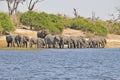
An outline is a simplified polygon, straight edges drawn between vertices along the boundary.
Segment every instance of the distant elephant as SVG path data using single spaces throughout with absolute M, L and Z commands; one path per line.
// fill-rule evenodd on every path
M 70 38 L 72 42 L 71 48 L 88 48 L 88 43 L 85 38 L 84 38 L 80 36 L 81 37 L 77 36 L 71 36 Z
M 57 35 L 54 35 L 54 39 L 53 43 L 56 49 L 57 48 L 61 48 L 61 36 Z
M 38 31 L 37 34 L 37 38 L 46 38 L 44 37 L 48 34 L 44 31 Z
M 30 48 L 34 46 L 32 45 L 36 45 L 37 48 L 43 48 L 45 46 L 45 42 L 44 39 L 40 38 L 31 38 L 29 42 Z
M 65 48 L 65 45 L 67 45 L 67 48 L 72 48 L 73 44 L 70 37 L 66 36 L 62 36 L 60 37 L 61 39 L 60 44 L 60 48 Z
M 88 39 L 87 41 L 84 37 L 80 37 L 81 47 L 82 48 L 89 48 Z
M 54 40 L 55 36 L 50 34 L 48 34 L 48 36 L 47 34 L 45 38 L 46 48 L 55 48 L 55 44 Z
M 107 42 L 105 38 L 101 38 L 100 41 L 100 46 L 98 47 L 103 48 L 104 48 Z
M 99 39 L 95 38 L 90 38 L 88 42 L 89 42 L 89 48 L 98 48 L 99 46 Z
M 27 49 L 28 45 L 29 37 L 27 36 L 23 36 L 21 42 L 24 44 L 22 45 L 24 48 L 24 45 Z
M 11 35 L 6 35 L 6 37 L 7 47 L 15 47 L 15 36 Z M 10 46 L 10 44 L 11 44 L 11 45 Z
M 90 48 L 104 48 L 106 43 L 106 39 L 102 38 L 104 39 L 100 38 L 90 38 L 89 40 L 89 44 Z
M 78 48 L 80 45 L 79 37 L 75 36 L 72 36 L 70 37 L 71 41 L 71 48 Z
M 29 37 L 27 36 L 20 35 L 16 35 L 15 38 L 15 42 L 17 45 L 17 47 L 24 47 L 24 45 L 27 49 L 28 45 Z
M 15 38 L 15 42 L 17 45 L 17 47 L 22 47 L 21 40 L 22 36 L 21 38 L 21 35 L 16 35 Z

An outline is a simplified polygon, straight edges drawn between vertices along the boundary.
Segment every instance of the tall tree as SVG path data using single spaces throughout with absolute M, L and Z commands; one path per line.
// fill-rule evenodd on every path
M 36 4 L 45 0 L 30 0 L 28 7 L 29 12 L 30 11 L 33 10 Z
M 6 1 L 9 13 L 9 17 L 10 16 L 14 15 L 12 14 L 18 11 L 17 10 L 19 3 L 22 3 L 26 0 L 0 0 L 1 1 Z

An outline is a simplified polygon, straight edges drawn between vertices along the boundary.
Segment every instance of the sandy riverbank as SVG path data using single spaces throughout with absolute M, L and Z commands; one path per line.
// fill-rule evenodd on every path
M 120 35 L 109 34 L 107 37 L 107 41 L 106 48 L 120 48 Z M 83 32 L 79 30 L 67 29 L 65 29 L 62 34 L 62 35 L 69 36 L 80 36 L 87 37 L 88 35 L 87 33 L 87 35 Z M 15 35 L 17 34 L 26 35 L 34 38 L 38 37 L 37 36 L 36 37 L 37 33 L 36 31 L 25 30 L 21 29 L 15 29 L 17 30 L 12 33 Z M 5 40 L 5 36 L 0 36 L 0 48 L 6 48 L 6 44 L 7 45 Z

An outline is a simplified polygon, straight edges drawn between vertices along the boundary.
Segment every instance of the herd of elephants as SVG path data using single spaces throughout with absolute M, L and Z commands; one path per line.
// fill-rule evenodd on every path
M 72 36 L 65 36 L 57 35 L 47 34 L 41 31 L 42 32 L 38 31 L 36 36 L 38 37 L 36 38 L 29 38 L 29 36 L 17 35 L 16 36 L 10 35 L 6 35 L 7 48 L 8 47 L 27 47 L 25 48 L 29 47 L 32 48 L 34 44 L 36 47 L 37 48 L 104 48 L 106 44 L 106 39 L 104 38 L 91 38 L 87 39 L 83 37 L 79 36 L 80 37 Z

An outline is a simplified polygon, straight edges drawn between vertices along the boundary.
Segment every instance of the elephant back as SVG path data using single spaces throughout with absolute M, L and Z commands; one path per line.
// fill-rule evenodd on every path
M 37 33 L 37 37 L 40 38 L 45 38 L 47 34 L 45 31 L 38 31 Z
M 8 42 L 12 42 L 12 36 L 10 35 L 6 35 L 6 41 Z
M 53 43 L 54 39 L 55 36 L 54 36 L 50 34 L 48 34 L 47 36 L 46 34 L 45 41 L 47 43 Z

